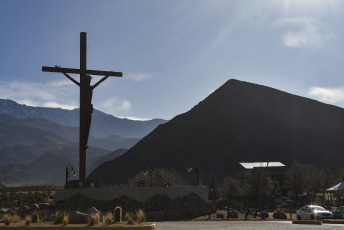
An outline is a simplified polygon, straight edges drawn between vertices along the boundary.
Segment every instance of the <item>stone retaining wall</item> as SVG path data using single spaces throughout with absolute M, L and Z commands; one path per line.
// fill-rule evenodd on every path
M 55 202 L 65 200 L 79 193 L 83 195 L 92 199 L 101 200 L 105 201 L 108 200 L 112 200 L 120 197 L 124 195 L 129 197 L 140 202 L 144 202 L 148 199 L 158 194 L 165 195 L 173 199 L 187 195 L 191 193 L 197 194 L 198 196 L 206 202 L 208 201 L 208 190 L 206 186 L 182 186 L 178 187 L 150 187 L 116 188 L 88 188 L 66 189 L 56 190 Z

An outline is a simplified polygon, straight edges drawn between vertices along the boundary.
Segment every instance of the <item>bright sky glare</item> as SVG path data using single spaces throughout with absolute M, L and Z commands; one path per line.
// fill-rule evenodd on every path
M 0 67 L 0 98 L 14 100 L 20 103 L 35 106 L 57 107 L 72 109 L 79 106 L 79 88 L 61 74 L 41 72 L 41 66 L 58 66 L 69 68 L 79 68 L 79 52 L 80 32 L 87 32 L 88 53 L 86 66 L 90 69 L 124 72 L 122 78 L 109 78 L 94 90 L 93 103 L 95 108 L 118 117 L 145 119 L 159 118 L 170 119 L 189 110 L 228 80 L 232 78 L 268 86 L 342 107 L 344 106 L 344 28 L 344 1 L 338 0 L 214 0 L 148 0 L 144 1 L 124 0 L 73 0 L 46 1 L 42 0 L 1 0 L 0 5 Z M 73 75 L 76 80 L 79 75 Z

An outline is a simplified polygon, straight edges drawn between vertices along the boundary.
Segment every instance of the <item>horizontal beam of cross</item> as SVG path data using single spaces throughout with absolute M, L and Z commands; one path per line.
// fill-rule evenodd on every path
M 81 73 L 80 69 L 66 68 L 53 67 L 49 67 L 43 66 L 42 69 L 43 72 L 51 72 L 66 73 L 77 74 L 81 74 Z M 98 75 L 107 76 L 122 77 L 123 73 L 121 72 L 104 71 L 94 70 L 86 70 L 86 74 L 91 75 Z

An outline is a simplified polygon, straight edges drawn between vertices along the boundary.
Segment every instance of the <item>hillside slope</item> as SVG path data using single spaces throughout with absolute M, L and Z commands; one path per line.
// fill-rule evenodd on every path
M 233 169 L 236 163 L 242 161 L 281 161 L 287 165 L 295 160 L 309 164 L 334 168 L 340 168 L 344 159 L 344 143 L 342 139 L 344 135 L 344 109 L 263 86 L 231 79 L 189 111 L 174 118 L 170 121 L 160 126 L 140 141 L 120 157 L 101 165 L 90 174 L 89 179 L 101 179 L 104 184 L 112 184 L 125 183 L 139 171 L 148 168 L 163 168 L 175 170 L 187 178 L 186 169 L 190 163 L 196 163 L 199 169 L 199 173 L 204 180 L 213 172 L 220 181 L 224 176 L 233 174 Z

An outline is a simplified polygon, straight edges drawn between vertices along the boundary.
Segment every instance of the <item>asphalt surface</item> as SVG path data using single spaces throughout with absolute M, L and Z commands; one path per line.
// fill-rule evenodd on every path
M 155 222 L 157 230 L 217 230 L 240 229 L 269 230 L 269 229 L 273 230 L 278 229 L 278 230 L 283 229 L 320 229 L 344 229 L 344 224 L 330 224 L 314 225 L 294 224 L 290 221 L 177 221 L 173 222 Z

